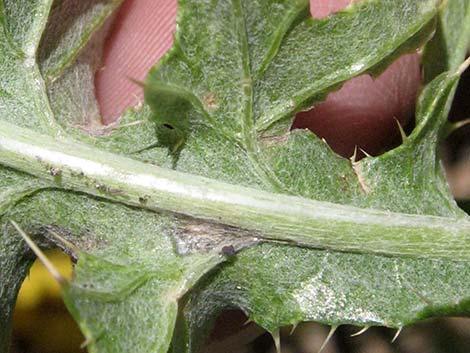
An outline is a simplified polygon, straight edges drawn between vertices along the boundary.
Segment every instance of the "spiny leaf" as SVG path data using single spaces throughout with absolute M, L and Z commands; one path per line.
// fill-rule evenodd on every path
M 235 306 L 250 314 L 251 318 L 269 330 L 275 330 L 278 326 L 293 324 L 305 320 L 321 321 L 331 325 L 349 323 L 360 325 L 382 325 L 399 327 L 430 316 L 455 315 L 456 311 L 468 312 L 468 288 L 462 288 L 462 276 L 467 277 L 467 265 L 434 261 L 430 262 L 366 256 L 358 256 L 319 251 L 315 252 L 292 248 L 288 249 L 264 245 L 262 249 L 249 249 L 239 256 L 237 262 L 226 267 L 213 278 L 205 280 L 198 290 L 192 292 L 185 307 L 178 329 L 187 340 L 175 342 L 176 350 L 196 351 L 203 341 L 202 336 L 222 309 Z M 458 76 L 443 74 L 426 88 L 421 96 L 417 116 L 419 124 L 405 144 L 379 158 L 367 158 L 357 164 L 354 172 L 368 170 L 363 175 L 363 182 L 370 184 L 375 195 L 368 197 L 374 207 L 387 208 L 411 213 L 460 214 L 449 194 L 436 153 L 439 132 L 444 126 L 449 104 Z M 460 63 L 466 54 L 463 50 L 469 41 L 466 28 L 468 21 L 453 21 L 449 13 L 457 8 L 462 19 L 470 14 L 469 5 L 467 1 L 449 1 L 439 25 L 460 44 L 456 46 L 449 44 L 444 54 L 451 62 Z M 325 147 L 312 162 L 301 153 L 307 144 L 303 143 L 298 146 L 299 164 L 308 165 L 306 174 L 316 181 L 322 169 L 314 166 L 328 163 L 325 155 L 333 154 Z M 358 203 L 357 190 L 350 202 L 345 194 L 349 190 L 337 185 L 316 194 L 337 202 Z M 348 181 L 348 163 L 336 157 L 331 159 L 330 175 L 342 165 L 343 172 L 337 175 Z M 291 163 L 296 150 L 291 147 L 285 158 L 284 167 Z M 443 35 L 432 40 L 430 47 L 442 47 Z M 284 173 L 292 173 L 291 180 L 300 183 L 298 174 L 283 167 Z M 418 197 L 417 178 L 422 175 L 422 198 Z M 425 67 L 437 61 L 434 57 L 428 56 Z M 458 64 L 446 68 L 456 70 Z M 307 149 L 308 156 L 315 155 Z M 211 311 L 206 310 L 210 301 Z M 274 294 L 266 299 L 266 293 Z M 256 281 L 263 276 L 264 282 Z M 307 176 L 300 181 L 306 183 Z M 201 314 L 208 319 L 201 320 Z
M 127 112 L 124 125 L 105 137 L 93 91 L 93 73 L 97 68 L 108 17 L 120 1 L 84 1 L 82 7 L 70 10 L 68 0 L 53 4 L 49 1 L 1 0 L 0 5 L 0 209 L 2 228 L 0 235 L 0 326 L 8 328 L 15 296 L 32 258 L 9 222 L 12 218 L 43 247 L 59 245 L 78 259 L 74 280 L 63 287 L 66 303 L 86 335 L 89 349 L 95 352 L 167 352 L 193 352 L 198 351 L 218 313 L 229 306 L 243 309 L 253 320 L 273 333 L 281 326 L 311 319 L 335 326 L 346 323 L 399 327 L 433 315 L 468 314 L 468 218 L 459 210 L 448 191 L 436 153 L 455 86 L 468 37 L 465 21 L 452 21 L 450 14 L 460 10 L 459 18 L 466 19 L 470 11 L 466 0 L 449 0 L 439 23 L 443 34 L 432 41 L 434 48 L 445 48 L 446 68 L 436 69 L 418 102 L 416 129 L 400 147 L 381 156 L 352 163 L 335 155 L 323 141 L 307 131 L 288 131 L 293 114 L 317 102 L 348 79 L 363 72 L 376 74 L 401 53 L 418 48 L 429 38 L 441 3 L 436 0 L 405 1 L 365 0 L 323 20 L 310 19 L 307 1 L 261 0 L 181 0 L 174 46 L 146 79 L 146 104 L 140 112 Z M 6 350 L 9 329 L 0 332 L 0 349 Z M 154 141 L 167 147 L 135 153 Z M 153 114 L 157 134 L 149 122 L 134 124 Z M 448 37 L 455 45 L 441 46 Z M 57 21 L 66 12 L 66 21 Z M 433 66 L 427 58 L 424 67 Z

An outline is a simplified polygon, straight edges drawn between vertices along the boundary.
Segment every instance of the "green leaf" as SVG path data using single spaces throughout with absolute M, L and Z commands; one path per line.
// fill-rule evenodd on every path
M 425 48 L 424 59 L 424 65 L 425 81 L 428 82 L 443 72 L 451 70 L 456 70 L 464 58 L 467 52 L 470 32 L 470 2 L 462 0 L 447 1 L 446 6 L 441 10 L 435 35 Z
M 48 13 L 52 2 L 45 0 L 40 1 L 28 0 L 20 1 L 1 1 L 0 6 L 0 58 L 0 90 L 2 119 L 45 133 L 56 133 L 56 122 L 50 108 L 45 89 L 44 82 L 35 59 L 36 52 L 42 32 L 46 24 Z
M 55 2 L 48 19 L 48 24 L 42 36 L 41 42 L 39 47 L 38 58 L 42 73 L 47 81 L 52 81 L 60 77 L 64 70 L 74 62 L 74 60 L 80 52 L 89 42 L 92 35 L 99 38 L 94 38 L 95 43 L 102 35 L 96 35 L 95 32 L 102 26 L 104 22 L 120 4 L 122 0 L 105 1 L 95 0 L 87 0 L 76 3 L 70 0 L 63 0 L 59 2 Z M 92 53 L 98 61 L 101 56 L 101 51 L 99 50 Z M 110 21 L 108 21 L 101 30 L 105 34 Z
M 101 125 L 101 119 L 97 102 L 94 93 L 94 74 L 101 64 L 102 48 L 111 23 L 112 18 L 108 19 L 123 0 L 91 0 L 81 1 L 78 5 L 69 0 L 56 3 L 50 15 L 49 23 L 41 40 L 38 55 L 39 64 L 44 78 L 47 82 L 47 90 L 52 110 L 61 126 L 70 133 L 69 125 L 78 126 L 84 128 L 98 130 Z
M 94 91 L 93 75 L 99 66 L 103 42 L 119 0 L 87 0 L 72 8 L 71 1 L 0 0 L 0 253 L 0 350 L 6 352 L 14 300 L 33 257 L 10 221 L 16 221 L 41 248 L 60 247 L 77 261 L 73 281 L 62 283 L 65 302 L 87 338 L 88 349 L 93 352 L 168 352 L 197 352 L 219 312 L 227 308 L 242 308 L 250 318 L 273 333 L 281 326 L 311 320 L 337 325 L 346 323 L 400 327 L 433 315 L 467 315 L 470 220 L 452 200 L 435 150 L 441 139 L 468 38 L 467 22 L 451 20 L 457 11 L 461 19 L 470 17 L 467 1 L 451 0 L 439 13 L 439 0 L 404 1 L 374 0 L 360 2 L 321 21 L 310 18 L 307 1 L 267 0 L 181 0 L 174 47 L 151 71 L 146 81 L 146 103 L 141 110 L 129 109 L 117 125 L 102 126 Z M 421 47 L 431 36 L 437 15 L 441 36 L 432 38 L 424 64 L 430 81 L 418 100 L 416 128 L 401 146 L 381 156 L 351 162 L 341 158 L 311 132 L 288 130 L 294 114 L 322 99 L 349 78 L 365 72 L 376 74 L 402 53 Z M 437 54 L 449 59 L 444 69 L 437 68 Z M 441 45 L 447 37 L 453 45 Z M 157 142 L 159 148 L 144 148 Z
M 194 283 L 199 277 L 224 259 L 217 250 L 181 257 L 175 253 L 172 239 L 178 232 L 183 236 L 186 228 L 193 226 L 191 220 L 181 221 L 173 216 L 140 211 L 91 199 L 85 196 L 55 191 L 40 193 L 20 203 L 7 216 L 24 224 L 30 223 L 29 219 L 35 219 L 31 227 L 44 238 L 64 249 L 79 261 L 75 268 L 73 282 L 63 284 L 63 295 L 67 306 L 77 321 L 86 337 L 90 351 L 105 352 L 128 351 L 167 351 L 172 334 L 178 300 Z M 18 239 L 11 226 L 6 229 L 9 239 Z M 53 200 L 53 206 L 40 209 L 42 204 L 50 204 Z M 66 217 L 67 214 L 76 214 L 75 218 Z M 145 325 L 141 320 L 147 317 Z M 156 332 L 157 336 L 148 332 Z M 127 339 L 122 339 L 124 333 Z
M 300 321 L 313 320 L 335 325 L 349 323 L 360 325 L 381 325 L 399 327 L 431 315 L 455 314 L 453 305 L 448 305 L 452 290 L 440 291 L 445 277 L 445 287 L 463 291 L 455 295 L 453 303 L 465 302 L 467 288 L 462 288 L 462 277 L 448 275 L 454 272 L 465 275 L 465 266 L 456 268 L 454 264 L 363 256 L 358 257 L 334 253 L 314 252 L 295 248 L 287 249 L 265 245 L 263 250 L 253 249 L 239 256 L 238 261 L 202 284 L 199 290 L 191 292 L 179 329 L 180 333 L 189 335 L 186 340 L 174 340 L 175 351 L 197 351 L 214 318 L 225 308 L 241 307 L 254 321 L 273 332 L 281 325 L 296 324 Z M 288 138 L 282 129 L 261 137 L 261 143 L 265 142 L 270 168 L 277 171 L 276 175 L 295 192 L 317 199 L 410 213 L 443 215 L 464 217 L 449 194 L 436 153 L 436 147 L 457 78 L 442 75 L 422 93 L 416 119 L 421 122 L 406 142 L 397 149 L 379 158 L 367 158 L 351 167 L 350 162 L 337 157 L 324 143 L 307 132 L 293 131 Z M 440 19 L 440 27 L 448 28 L 448 13 L 458 7 L 459 17 L 468 16 L 467 2 L 450 2 Z M 463 60 L 462 51 L 450 45 L 444 53 L 458 63 Z M 465 30 L 453 27 L 452 32 L 461 34 L 455 40 L 468 44 L 468 36 Z M 435 280 L 439 281 L 435 292 L 416 290 L 414 286 L 426 288 Z M 154 72 L 148 81 L 150 96 L 155 92 Z M 158 119 L 167 115 L 159 112 L 160 101 L 154 108 Z M 453 21 L 453 25 L 466 26 L 467 21 Z M 313 66 L 297 62 L 296 67 L 304 68 Z M 313 75 L 307 75 L 292 81 L 297 83 Z M 288 62 L 278 66 L 283 70 L 290 66 Z M 358 247 L 364 247 L 364 242 L 356 238 Z M 468 311 L 463 304 L 456 310 Z M 459 64 L 446 68 L 455 70 Z M 405 288 L 403 283 L 414 283 Z M 173 57 L 181 55 L 177 50 Z

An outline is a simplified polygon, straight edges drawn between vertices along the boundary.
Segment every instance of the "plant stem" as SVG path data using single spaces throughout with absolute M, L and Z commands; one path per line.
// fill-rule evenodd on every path
M 60 140 L 0 121 L 0 164 L 35 176 L 51 182 L 58 189 L 71 190 L 154 211 L 169 211 L 251 231 L 256 237 L 322 249 L 437 259 L 448 259 L 458 261 L 470 260 L 470 221 L 434 216 L 404 214 L 347 206 L 258 190 L 220 182 L 215 180 L 162 168 L 103 151 L 80 143 L 64 139 Z

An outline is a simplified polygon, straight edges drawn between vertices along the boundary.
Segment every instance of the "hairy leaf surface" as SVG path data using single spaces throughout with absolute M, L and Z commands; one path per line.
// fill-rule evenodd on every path
M 77 261 L 73 281 L 61 283 L 65 302 L 87 338 L 88 349 L 93 352 L 196 352 L 202 345 L 217 315 L 226 308 L 241 308 L 254 321 L 274 334 L 279 327 L 312 320 L 332 325 L 349 324 L 400 327 L 431 316 L 468 314 L 470 221 L 450 195 L 436 150 L 446 128 L 446 119 L 468 43 L 470 4 L 464 0 L 449 0 L 444 7 L 438 0 L 364 0 L 324 19 L 312 20 L 306 0 L 180 0 L 174 46 L 150 72 L 145 83 L 146 103 L 139 109 L 131 109 L 113 126 L 102 126 L 94 90 L 93 74 L 99 68 L 102 46 L 119 0 L 60 1 L 32 0 L 0 0 L 0 309 L 0 350 L 7 351 L 11 314 L 19 287 L 34 257 L 12 225 L 13 220 L 43 248 L 60 247 Z M 426 44 L 424 64 L 427 84 L 418 99 L 415 128 L 401 146 L 378 157 L 368 157 L 358 161 L 342 159 L 310 131 L 289 130 L 294 114 L 320 101 L 348 79 L 364 72 L 376 75 L 400 55 Z

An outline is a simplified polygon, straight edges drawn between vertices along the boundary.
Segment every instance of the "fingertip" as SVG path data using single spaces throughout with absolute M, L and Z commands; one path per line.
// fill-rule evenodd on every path
M 340 155 L 349 156 L 357 145 L 372 154 L 377 153 L 387 139 L 396 139 L 399 135 L 395 119 L 397 117 L 404 126 L 412 117 L 416 93 L 420 85 L 419 55 L 414 54 L 402 58 L 375 81 L 364 75 L 348 82 L 338 91 L 330 94 L 325 102 L 318 105 L 311 111 L 300 113 L 294 121 L 294 127 L 310 129 L 319 136 L 325 138 Z M 142 90 L 128 78 L 143 81 L 149 69 L 164 55 L 171 45 L 176 24 L 177 0 L 126 0 L 118 13 L 114 28 L 106 43 L 103 68 L 97 72 L 95 86 L 104 125 L 116 120 L 127 107 L 137 105 L 143 98 Z M 324 17 L 350 4 L 352 0 L 311 0 L 311 12 L 316 17 Z
M 311 13 L 314 18 L 323 18 L 346 7 L 351 3 L 358 0 L 310 0 L 310 9 Z
M 148 71 L 167 51 L 171 47 L 176 24 L 177 0 L 126 0 L 119 10 L 111 33 L 105 44 L 102 68 L 96 73 L 95 82 L 95 89 L 100 108 L 103 123 L 108 124 L 116 120 L 127 107 L 137 105 L 143 98 L 142 90 L 128 78 L 143 81 Z M 316 17 L 325 16 L 347 5 L 352 0 L 337 0 L 333 1 L 317 0 L 311 0 L 312 14 Z
M 415 53 L 402 56 L 391 65 L 377 78 L 373 79 L 367 74 L 356 77 L 346 82 L 338 91 L 330 93 L 325 101 L 316 105 L 313 109 L 297 114 L 293 123 L 293 128 L 307 128 L 326 141 L 335 152 L 344 157 L 352 156 L 357 146 L 372 155 L 376 155 L 399 144 L 401 137 L 396 120 L 403 126 L 407 126 L 413 117 L 416 96 L 421 84 L 420 56 Z M 357 0 L 310 0 L 312 17 L 323 18 L 346 7 Z
M 378 78 L 374 79 L 367 75 L 361 75 L 346 82 L 338 91 L 330 93 L 325 101 L 316 105 L 313 109 L 297 114 L 292 127 L 309 129 L 321 138 L 325 139 L 333 150 L 343 157 L 350 157 L 357 146 L 372 155 L 377 155 L 395 146 L 401 142 L 401 136 L 397 123 L 397 119 L 402 126 L 407 126 L 413 118 L 416 96 L 421 84 L 420 59 L 419 54 L 409 54 L 401 57 L 389 66 Z
M 103 60 L 103 67 L 96 73 L 95 82 L 96 95 L 99 103 L 103 123 L 108 124 L 114 121 L 121 115 L 122 111 L 128 107 L 137 105 L 143 98 L 142 89 L 128 78 L 143 81 L 149 69 L 165 54 L 172 44 L 174 31 L 176 26 L 176 18 L 177 4 L 176 0 L 126 0 L 118 12 L 113 28 L 109 37 L 106 41 Z

